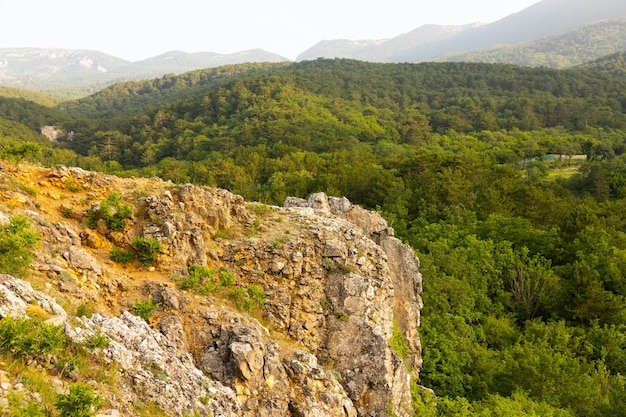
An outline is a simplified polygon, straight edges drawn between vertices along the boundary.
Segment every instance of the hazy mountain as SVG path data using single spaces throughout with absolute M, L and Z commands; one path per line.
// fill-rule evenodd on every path
M 332 58 L 339 58 L 349 56 L 355 56 L 359 51 L 366 50 L 379 44 L 387 43 L 387 40 L 351 40 L 341 39 L 339 40 L 323 40 L 301 54 L 297 58 L 298 61 L 315 59 L 319 57 Z
M 121 67 L 128 65 L 128 61 L 96 51 L 57 49 L 23 48 L 0 49 L 0 84 L 7 86 L 12 86 L 30 89 L 44 90 L 49 88 L 82 85 L 92 85 L 102 83 L 111 79 L 111 72 Z
M 380 62 L 387 62 L 395 55 L 401 53 L 408 48 L 416 47 L 433 42 L 451 38 L 466 30 L 478 26 L 476 25 L 448 26 L 428 24 L 411 31 L 388 40 L 368 40 L 356 41 L 344 40 L 322 41 L 298 56 L 297 60 L 308 60 L 320 57 L 329 58 L 339 58 L 348 57 L 367 61 Z
M 490 24 L 462 26 L 458 27 L 425 25 L 414 31 L 389 40 L 364 42 L 365 46 L 349 54 L 333 55 L 346 58 L 363 59 L 384 62 L 416 62 L 433 59 L 448 54 L 460 53 L 488 47 L 534 41 L 573 30 L 577 28 L 603 20 L 613 20 L 619 18 L 626 18 L 626 3 L 622 0 L 598 0 L 590 4 L 588 0 L 545 0 Z M 318 44 L 300 55 L 297 59 L 309 59 L 313 57 L 325 57 L 323 45 Z
M 9 86 L 41 91 L 54 90 L 78 90 L 77 95 L 84 95 L 111 84 L 123 81 L 157 77 L 170 73 L 179 74 L 197 69 L 249 62 L 280 62 L 288 60 L 278 55 L 258 49 L 230 54 L 221 54 L 208 52 L 192 53 L 174 51 L 138 62 L 132 62 L 96 51 L 82 50 L 23 48 L 0 49 L 0 85 Z
M 288 61 L 288 59 L 276 54 L 259 49 L 255 49 L 231 54 L 221 54 L 210 52 L 189 53 L 178 51 L 171 51 L 161 55 L 144 60 L 132 63 L 127 66 L 120 69 L 120 75 L 127 75 L 131 74 L 160 76 L 169 73 L 180 74 L 191 70 L 216 67 L 224 65 L 237 64 L 245 62 L 281 62 Z
M 609 21 L 604 21 L 586 26 L 561 34 L 544 38 L 537 41 L 521 43 L 511 45 L 491 47 L 458 54 L 444 55 L 435 60 L 446 61 L 454 61 L 500 63 L 510 63 L 526 66 L 544 66 L 556 68 L 564 68 L 578 65 L 614 54 L 616 50 L 626 49 L 626 18 Z

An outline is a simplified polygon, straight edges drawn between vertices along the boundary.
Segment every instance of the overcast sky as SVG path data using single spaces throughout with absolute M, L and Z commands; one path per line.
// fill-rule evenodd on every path
M 336 39 L 383 39 L 393 37 L 429 23 L 454 25 L 478 22 L 492 22 L 539 2 L 535 0 L 323 0 L 308 1 L 288 0 L 170 0 L 0 0 L 0 48 L 27 47 L 83 49 L 96 50 L 129 60 L 136 61 L 174 50 L 189 52 L 209 51 L 226 54 L 256 48 L 264 49 L 292 59 L 321 40 Z

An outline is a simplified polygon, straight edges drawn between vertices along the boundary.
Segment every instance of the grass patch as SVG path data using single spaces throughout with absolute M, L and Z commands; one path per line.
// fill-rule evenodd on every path
M 267 247 L 270 249 L 275 249 L 283 245 L 292 239 L 290 235 L 286 234 L 285 235 L 277 237 L 271 240 Z
M 268 215 L 272 210 L 273 209 L 269 206 L 264 204 L 258 203 L 250 203 L 246 204 L 247 209 L 250 211 L 255 215 L 259 217 L 264 217 Z
M 236 233 L 233 229 L 221 229 L 223 230 L 219 230 L 213 234 L 212 238 L 215 240 L 220 239 L 226 240 L 230 240 L 234 238 Z
M 388 343 L 389 347 L 402 359 L 405 360 L 411 354 L 410 350 L 409 345 L 400 328 L 395 319 L 394 318 L 393 325 L 392 335 Z
M 64 181 L 65 188 L 70 191 L 76 193 L 80 192 L 84 190 L 84 187 L 73 179 L 69 178 Z

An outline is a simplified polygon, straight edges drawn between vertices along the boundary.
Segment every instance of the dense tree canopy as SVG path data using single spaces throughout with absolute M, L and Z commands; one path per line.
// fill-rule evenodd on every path
M 280 205 L 288 195 L 304 197 L 315 191 L 347 196 L 351 201 L 381 212 L 421 259 L 424 282 L 423 338 L 424 362 L 419 383 L 436 390 L 437 407 L 416 391 L 419 415 L 603 416 L 625 414 L 626 334 L 626 78 L 601 72 L 462 63 L 376 64 L 344 60 L 320 60 L 288 64 L 253 64 L 206 70 L 144 82 L 117 84 L 83 100 L 58 107 L 60 126 L 75 133 L 56 144 L 46 144 L 9 121 L 0 122 L 5 157 L 35 149 L 23 140 L 41 147 L 35 157 L 45 163 L 76 164 L 121 175 L 158 175 L 170 180 L 227 188 L 250 199 Z M 29 117 L 28 106 L 21 107 L 24 120 L 37 122 L 46 112 Z M 0 105 L 4 120 L 16 112 Z

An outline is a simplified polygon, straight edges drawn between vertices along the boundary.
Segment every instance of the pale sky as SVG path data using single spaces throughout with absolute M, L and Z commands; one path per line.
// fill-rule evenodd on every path
M 25 47 L 83 49 L 96 50 L 132 61 L 140 60 L 174 50 L 189 52 L 207 51 L 227 54 L 251 49 L 260 48 L 292 59 L 321 40 L 340 39 L 386 39 L 408 32 L 424 24 L 458 25 L 479 22 L 490 23 L 539 2 L 539 0 L 336 0 L 299 1 L 295 0 L 171 0 L 0 0 L 0 48 Z

